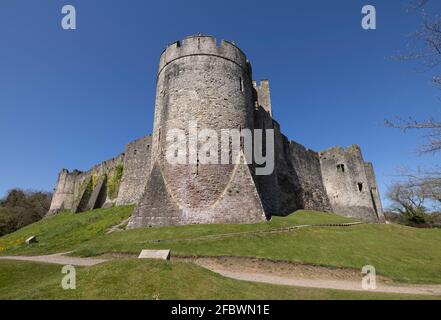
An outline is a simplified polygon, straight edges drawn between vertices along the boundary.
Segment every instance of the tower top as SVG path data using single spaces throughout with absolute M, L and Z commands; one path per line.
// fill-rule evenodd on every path
M 186 38 L 181 41 L 176 41 L 168 45 L 161 55 L 158 74 L 171 62 L 178 59 L 190 56 L 205 55 L 213 56 L 229 60 L 243 68 L 251 76 L 251 67 L 244 52 L 233 42 L 223 40 L 218 44 L 215 38 L 209 35 L 197 34 L 186 37 Z

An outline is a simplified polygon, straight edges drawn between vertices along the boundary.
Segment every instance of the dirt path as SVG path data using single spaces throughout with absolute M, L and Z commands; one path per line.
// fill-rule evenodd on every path
M 86 258 L 72 257 L 65 255 L 71 252 L 61 253 L 49 255 L 37 256 L 0 256 L 0 260 L 11 260 L 26 261 L 46 263 L 63 265 L 86 266 L 91 266 L 102 263 L 109 260 L 104 259 Z
M 283 262 L 276 262 L 256 259 L 224 257 L 226 258 L 215 258 L 175 259 L 178 260 L 190 261 L 226 277 L 241 280 L 273 284 L 330 289 L 357 291 L 365 291 L 361 285 L 361 281 L 362 277 L 360 271 L 352 269 L 346 269 L 338 268 L 334 269 L 322 267 L 305 265 Z M 410 294 L 441 295 L 441 285 L 403 285 L 394 284 L 391 280 L 377 275 L 376 287 L 375 292 Z
M 272 284 L 293 286 L 356 291 L 364 291 L 361 285 L 361 275 L 360 271 L 354 269 L 334 268 L 330 268 L 276 261 L 272 261 L 248 258 L 229 257 L 209 258 L 185 258 L 173 257 L 172 260 L 176 261 L 191 262 L 224 276 L 232 279 Z M 91 266 L 106 262 L 111 260 L 121 258 L 117 255 L 108 255 L 103 258 L 84 258 L 67 256 L 69 252 L 40 256 L 1 256 L 0 260 L 16 260 L 65 265 L 84 266 Z M 437 295 L 441 295 L 441 285 L 411 285 L 395 284 L 389 279 L 381 276 L 377 276 L 377 287 L 375 292 L 410 294 Z

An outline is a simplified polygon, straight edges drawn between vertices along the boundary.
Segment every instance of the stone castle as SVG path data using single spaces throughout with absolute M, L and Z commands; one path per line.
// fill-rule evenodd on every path
M 336 147 L 320 152 L 315 152 L 293 141 L 289 141 L 281 132 L 279 124 L 273 119 L 269 85 L 267 80 L 253 82 L 251 66 L 245 55 L 234 43 L 223 41 L 219 44 L 211 36 L 195 35 L 169 45 L 161 55 L 158 72 L 153 134 L 127 144 L 124 153 L 97 165 L 85 172 L 62 170 L 59 175 L 50 210 L 48 216 L 66 210 L 80 212 L 92 209 L 117 205 L 136 204 L 135 210 L 128 224 L 129 228 L 163 225 L 172 225 L 206 223 L 252 223 L 268 219 L 273 215 L 287 215 L 299 209 L 333 212 L 371 222 L 385 222 L 381 202 L 372 164 L 364 161 L 359 147 L 355 145 L 346 148 Z M 273 129 L 275 133 L 275 167 L 272 175 L 255 175 L 256 163 L 247 163 L 241 151 L 241 160 L 235 164 L 168 164 L 163 153 L 170 142 L 165 138 L 169 130 L 177 128 L 188 131 L 188 123 L 195 120 L 201 126 L 219 131 L 223 129 Z

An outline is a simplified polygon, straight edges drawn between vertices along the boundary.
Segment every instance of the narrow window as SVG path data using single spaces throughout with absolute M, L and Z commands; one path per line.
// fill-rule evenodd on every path
M 244 79 L 240 78 L 240 84 L 239 82 L 240 86 L 240 91 L 243 92 L 244 90 L 244 85 L 243 80 Z
M 199 173 L 198 169 L 199 171 L 199 153 L 197 150 L 197 156 L 196 171 L 196 172 L 197 177 Z
M 240 124 L 239 128 L 240 140 L 240 149 L 243 150 L 244 148 L 244 137 L 242 135 L 242 128 Z
M 137 151 L 138 150 L 134 149 L 134 155 L 138 154 L 137 153 Z
M 343 173 L 345 172 L 345 165 L 343 164 L 338 164 L 337 167 L 337 171 Z
M 363 183 L 359 182 L 358 185 L 359 192 L 362 192 L 363 190 Z
M 161 128 L 159 128 L 158 131 L 158 148 L 161 155 L 162 155 L 162 151 L 164 150 L 162 150 L 161 139 Z

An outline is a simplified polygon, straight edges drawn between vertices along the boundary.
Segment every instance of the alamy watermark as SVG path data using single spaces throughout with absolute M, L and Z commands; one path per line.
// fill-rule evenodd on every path
M 61 287 L 65 290 L 75 290 L 76 288 L 76 270 L 74 266 L 70 265 L 64 265 L 62 269 L 61 274 L 66 274 L 62 279 L 61 283 Z
M 364 30 L 376 30 L 376 10 L 375 6 L 371 5 L 366 5 L 362 7 L 361 13 L 364 15 L 361 22 L 361 25 Z
M 366 290 L 375 290 L 376 288 L 376 271 L 374 266 L 370 265 L 367 265 L 362 267 L 362 279 L 361 284 L 363 289 Z
M 274 129 L 225 129 L 217 130 L 205 128 L 198 128 L 197 121 L 189 121 L 187 130 L 179 129 L 169 129 L 166 136 L 167 146 L 165 152 L 165 156 L 168 163 L 172 165 L 189 165 L 230 164 L 240 164 L 243 158 L 247 164 L 256 164 L 256 175 L 269 175 L 273 173 L 274 167 Z
M 61 12 L 64 15 L 61 21 L 61 25 L 64 30 L 76 30 L 77 26 L 76 25 L 76 8 L 72 5 L 66 5 L 62 7 Z

